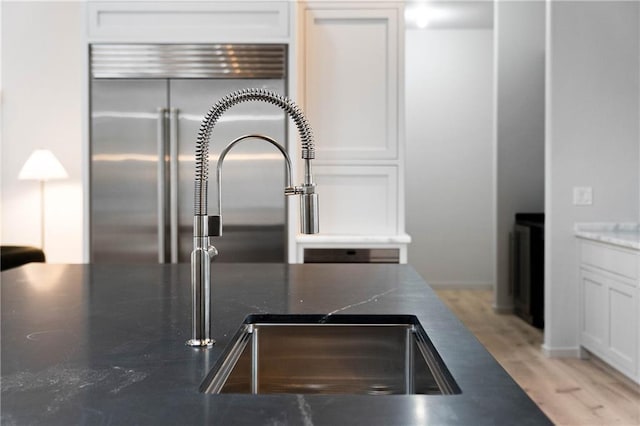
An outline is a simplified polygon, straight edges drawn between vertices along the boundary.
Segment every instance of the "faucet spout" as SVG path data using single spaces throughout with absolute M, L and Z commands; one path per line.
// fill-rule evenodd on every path
M 284 156 L 286 167 L 286 182 L 285 195 L 291 195 L 288 191 L 291 186 L 292 178 L 292 168 L 290 159 L 285 149 L 275 140 L 267 136 L 254 134 L 242 136 L 229 143 L 222 151 L 219 156 L 216 167 L 217 199 L 217 210 L 215 214 L 221 218 L 219 219 L 220 227 L 212 230 L 215 236 L 222 236 L 222 187 L 221 183 L 222 179 L 222 167 L 225 159 L 230 150 L 242 141 L 250 139 L 257 139 L 262 140 L 271 144 L 278 149 L 278 151 Z
M 311 234 L 318 233 L 318 196 L 315 192 L 315 184 L 304 184 L 300 186 L 292 186 L 292 167 L 290 158 L 285 149 L 276 141 L 268 136 L 255 134 L 251 134 L 237 138 L 227 145 L 221 152 L 218 159 L 216 169 L 217 195 L 217 216 L 220 218 L 216 221 L 217 226 L 213 228 L 210 227 L 213 236 L 222 236 L 222 167 L 225 159 L 230 150 L 242 141 L 249 139 L 256 139 L 265 141 L 277 148 L 284 158 L 286 167 L 286 186 L 284 192 L 285 195 L 301 195 L 300 212 L 300 218 L 301 232 L 305 234 Z
M 301 230 L 303 234 L 315 234 L 319 232 L 319 219 L 318 194 L 314 192 L 312 193 L 305 193 L 301 194 L 300 212 L 301 222 Z
M 198 134 L 196 149 L 196 169 L 194 215 L 194 249 L 191 256 L 192 320 L 192 337 L 186 344 L 193 347 L 209 347 L 215 343 L 211 336 L 211 263 L 217 252 L 209 237 L 222 235 L 221 182 L 222 164 L 227 154 L 237 143 L 250 138 L 256 138 L 271 143 L 283 154 L 287 167 L 287 179 L 285 195 L 300 195 L 301 232 L 307 234 L 317 233 L 319 228 L 318 223 L 318 196 L 315 190 L 310 162 L 315 156 L 313 134 L 309 124 L 301 109 L 290 98 L 262 89 L 244 89 L 225 96 L 212 107 L 204 118 Z M 224 112 L 232 106 L 244 101 L 262 101 L 276 105 L 286 112 L 295 123 L 300 135 L 302 160 L 304 160 L 304 182 L 299 186 L 292 186 L 292 178 L 291 161 L 285 149 L 273 139 L 262 135 L 248 135 L 240 137 L 231 142 L 221 153 L 218 160 L 216 171 L 218 191 L 217 214 L 209 216 L 207 212 L 208 162 L 209 142 L 213 128 Z

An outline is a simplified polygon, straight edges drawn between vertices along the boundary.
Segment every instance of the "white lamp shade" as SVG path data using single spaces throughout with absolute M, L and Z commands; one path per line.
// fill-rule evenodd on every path
M 22 180 L 42 180 L 63 179 L 68 177 L 68 174 L 62 165 L 50 150 L 35 150 L 27 160 L 20 171 L 18 178 Z

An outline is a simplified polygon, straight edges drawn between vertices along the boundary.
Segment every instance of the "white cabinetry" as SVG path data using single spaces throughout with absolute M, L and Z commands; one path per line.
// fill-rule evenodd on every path
M 396 160 L 398 151 L 398 75 L 399 71 L 398 50 L 398 11 L 394 9 L 331 10 L 319 9 L 306 9 L 304 16 L 304 99 L 306 111 L 313 125 L 318 141 L 318 161 L 344 161 L 382 159 Z
M 404 213 L 404 136 L 403 95 L 404 91 L 403 50 L 403 2 L 331 1 L 242 0 L 238 1 L 90 1 L 86 3 L 87 39 L 90 43 L 287 43 L 289 47 L 289 95 L 303 107 L 314 130 L 316 143 L 316 160 L 312 163 L 320 200 L 320 234 L 315 236 L 298 235 L 295 203 L 289 203 L 289 262 L 303 262 L 304 248 L 381 248 L 397 250 L 400 262 L 406 262 L 406 248 L 411 239 L 405 234 Z M 288 149 L 294 161 L 300 161 L 295 144 L 291 143 Z M 288 132 L 295 135 L 295 126 L 291 125 Z M 297 163 L 296 171 L 300 175 L 302 167 Z
M 639 355 L 640 335 L 640 311 L 638 303 L 639 292 L 638 265 L 639 253 L 636 251 L 590 240 L 580 240 L 581 339 L 581 346 L 604 360 L 635 381 L 640 382 L 640 359 Z
M 394 247 L 399 249 L 401 261 L 406 261 L 406 245 L 410 238 L 404 233 L 403 153 L 403 40 L 402 7 L 399 3 L 361 2 L 317 2 L 299 3 L 298 20 L 300 26 L 299 59 L 301 101 L 313 127 L 316 141 L 316 159 L 314 163 L 314 173 L 320 196 L 320 236 L 298 236 L 298 261 L 302 261 L 304 248 L 355 247 Z
M 89 40 L 93 42 L 145 42 L 168 43 L 201 42 L 215 43 L 234 42 L 286 42 L 290 35 L 289 5 L 287 1 L 165 1 L 158 2 L 142 1 L 88 1 L 87 6 L 87 27 Z

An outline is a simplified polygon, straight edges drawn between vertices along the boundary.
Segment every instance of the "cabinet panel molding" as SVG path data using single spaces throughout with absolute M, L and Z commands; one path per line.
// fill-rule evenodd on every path
M 583 308 L 582 335 L 584 341 L 588 344 L 591 349 L 605 349 L 607 338 L 607 317 L 606 306 L 602 303 L 606 296 L 606 289 L 603 277 L 584 270 L 582 272 L 582 304 Z
M 392 166 L 383 167 L 341 166 L 317 166 L 314 170 L 314 176 L 320 192 L 320 232 L 324 235 L 397 235 L 397 191 L 398 169 Z
M 199 2 L 195 1 L 175 2 L 100 1 L 87 4 L 88 22 L 88 33 L 90 41 L 157 42 L 243 42 L 274 41 L 287 39 L 290 33 L 289 22 L 289 5 L 287 1 L 273 2 L 231 2 Z
M 305 10 L 304 51 L 304 90 L 305 108 L 319 141 L 317 153 L 318 160 L 398 159 L 398 111 L 399 107 L 398 52 L 398 36 L 397 10 L 390 9 L 370 10 L 311 10 Z
M 637 305 L 634 289 L 629 289 L 628 286 L 612 281 L 610 285 L 608 297 L 609 309 L 609 350 L 613 359 L 622 368 L 628 371 L 634 371 L 637 347 L 636 336 L 636 330 L 638 326 L 636 320 Z

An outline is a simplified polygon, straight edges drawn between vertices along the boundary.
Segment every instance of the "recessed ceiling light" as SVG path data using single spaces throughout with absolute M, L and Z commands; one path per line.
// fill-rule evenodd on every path
M 431 20 L 432 10 L 425 4 L 420 4 L 412 6 L 405 8 L 405 18 L 406 22 L 414 25 L 420 28 L 426 28 L 429 24 Z

